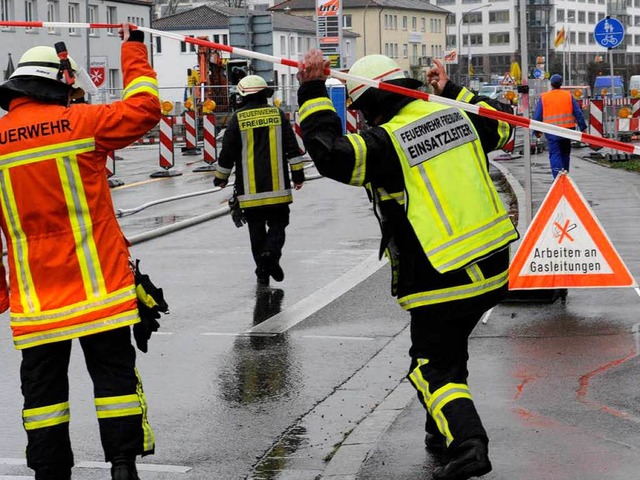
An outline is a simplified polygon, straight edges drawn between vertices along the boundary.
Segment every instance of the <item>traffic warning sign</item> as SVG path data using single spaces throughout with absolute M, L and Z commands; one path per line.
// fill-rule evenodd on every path
M 593 212 L 576 186 L 566 173 L 561 173 L 551 187 L 525 235 L 510 265 L 509 278 L 509 289 L 520 289 L 571 288 L 606 287 L 637 287 L 636 283 Z
M 514 85 L 515 83 L 514 79 L 513 78 L 509 72 L 506 72 L 501 82 L 499 83 L 502 85 Z

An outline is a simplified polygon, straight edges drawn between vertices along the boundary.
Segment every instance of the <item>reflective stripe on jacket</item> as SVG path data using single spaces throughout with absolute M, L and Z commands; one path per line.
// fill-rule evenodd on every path
M 407 217 L 419 240 L 429 261 L 438 272 L 443 273 L 461 269 L 502 248 L 519 237 L 501 201 L 488 173 L 485 156 L 475 128 L 465 113 L 460 110 L 429 102 L 415 101 L 407 105 L 394 117 L 382 126 L 388 133 L 400 160 L 405 181 Z
M 236 171 L 235 185 L 241 209 L 248 208 L 291 203 L 293 199 L 289 172 L 287 168 L 287 161 L 295 180 L 304 181 L 303 162 L 293 129 L 281 110 L 271 105 L 253 103 L 237 111 L 229 124 L 223 140 L 223 146 L 214 175 L 220 180 L 227 180 L 235 163 Z
M 105 105 L 78 104 L 67 107 L 43 103 L 27 97 L 21 97 L 11 102 L 9 113 L 0 119 L 0 182 L 1 226 L 8 243 L 8 257 L 11 291 L 10 299 L 11 323 L 16 348 L 21 349 L 92 334 L 133 324 L 139 322 L 133 274 L 129 266 L 128 247 L 115 216 L 105 170 L 107 152 L 126 147 L 159 122 L 160 112 L 156 75 L 148 63 L 146 46 L 142 42 L 129 41 L 122 44 L 122 63 L 124 82 L 123 101 Z
M 573 106 L 571 93 L 567 90 L 553 89 L 541 94 L 541 98 L 543 114 L 543 122 L 571 129 L 575 128 L 576 123 L 573 113 Z

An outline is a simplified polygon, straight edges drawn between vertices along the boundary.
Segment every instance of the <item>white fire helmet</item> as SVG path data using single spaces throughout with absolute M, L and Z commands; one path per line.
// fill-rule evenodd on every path
M 372 54 L 361 58 L 354 63 L 349 71 L 349 75 L 382 81 L 399 80 L 406 78 L 404 73 L 397 63 L 387 56 L 378 54 Z M 356 102 L 364 93 L 372 87 L 359 81 L 358 80 L 347 80 L 347 88 L 348 94 L 352 101 L 351 107 L 357 108 Z
M 254 94 L 269 88 L 265 80 L 261 77 L 257 75 L 248 75 L 243 78 L 238 82 L 237 86 L 237 90 L 240 95 L 244 97 L 245 96 Z
M 46 46 L 37 46 L 28 50 L 22 55 L 15 71 L 11 74 L 10 79 L 25 77 L 39 77 L 67 84 L 64 77 L 58 78 L 58 74 L 61 63 L 55 48 Z M 78 66 L 76 62 L 70 57 L 68 57 L 75 79 L 72 88 L 80 88 L 90 94 L 97 94 L 98 91 L 95 85 L 85 70 Z

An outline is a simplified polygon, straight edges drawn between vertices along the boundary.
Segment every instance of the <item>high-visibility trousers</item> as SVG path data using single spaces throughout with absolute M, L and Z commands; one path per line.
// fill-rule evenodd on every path
M 110 461 L 117 455 L 146 455 L 154 452 L 154 440 L 153 433 L 147 421 L 147 405 L 139 376 L 135 366 L 135 350 L 131 342 L 131 332 L 129 326 L 79 338 L 85 357 L 86 365 L 93 382 L 96 412 L 98 418 L 101 439 L 106 461 Z M 73 456 L 69 436 L 69 423 L 70 415 L 68 370 L 72 341 L 66 340 L 22 350 L 21 379 L 24 399 L 23 422 L 27 435 L 27 465 L 36 471 L 66 471 L 73 466 Z
M 428 315 L 423 308 L 411 309 L 411 342 L 410 355 L 412 359 L 408 378 L 416 389 L 420 400 L 427 411 L 426 431 L 433 434 L 439 433 L 443 435 L 449 448 L 455 448 L 469 438 L 476 437 L 488 442 L 488 438 L 472 399 L 467 382 L 468 343 L 469 335 L 482 316 L 482 312 L 461 315 L 439 316 Z

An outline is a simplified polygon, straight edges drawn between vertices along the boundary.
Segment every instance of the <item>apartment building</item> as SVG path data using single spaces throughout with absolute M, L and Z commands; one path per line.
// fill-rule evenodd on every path
M 153 25 L 154 29 L 195 37 L 204 36 L 217 43 L 230 44 L 230 31 L 229 27 L 231 18 L 245 17 L 248 13 L 265 14 L 271 15 L 271 47 L 269 52 L 262 52 L 270 55 L 298 60 L 302 58 L 305 52 L 317 46 L 315 22 L 307 18 L 293 16 L 280 12 L 259 12 L 239 8 L 204 5 L 196 8 L 154 20 Z M 183 42 L 177 42 L 157 37 L 154 47 L 154 66 L 158 74 L 161 95 L 163 99 L 178 102 L 182 101 L 187 80 L 187 69 L 197 68 L 197 46 Z M 285 106 L 297 104 L 296 92 L 299 85 L 296 76 L 298 69 L 279 64 L 273 64 L 272 78 L 266 79 L 278 87 L 274 98 L 280 99 Z M 356 48 L 357 33 L 348 33 L 344 40 Z M 349 67 L 356 59 L 351 54 L 344 59 Z M 225 60 L 231 56 L 226 52 L 220 53 Z M 246 49 L 252 48 L 244 44 L 235 46 Z
M 409 74 L 417 78 L 423 76 L 432 57 L 442 57 L 445 49 L 445 22 L 449 12 L 443 8 L 421 0 L 342 0 L 343 32 L 355 32 L 361 36 L 354 54 L 357 58 L 370 54 L 385 54 L 394 59 Z M 289 11 L 292 15 L 312 17 L 316 16 L 315 0 L 287 0 L 272 7 L 271 11 Z M 345 44 L 344 49 L 348 50 L 349 46 Z
M 640 60 L 640 0 L 618 0 L 613 2 L 604 0 L 527 0 L 527 33 L 528 65 L 534 68 L 539 57 L 545 57 L 545 70 L 561 73 L 564 61 L 566 79 L 577 85 L 588 81 L 588 64 L 602 61 L 602 69 L 608 74 L 608 51 L 596 43 L 593 34 L 596 24 L 608 15 L 619 19 L 626 27 L 625 42 L 612 50 L 616 73 L 627 77 Z M 449 66 L 454 78 L 467 83 L 468 61 L 470 56 L 474 79 L 489 81 L 492 75 L 501 75 L 508 71 L 512 61 L 520 61 L 519 2 L 504 0 L 447 0 L 433 0 L 437 5 L 452 11 L 446 21 L 447 49 L 457 49 L 459 56 L 459 64 Z M 556 48 L 555 41 L 558 32 L 564 28 L 567 41 Z

